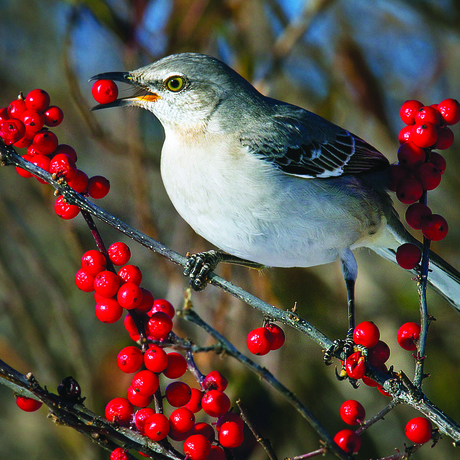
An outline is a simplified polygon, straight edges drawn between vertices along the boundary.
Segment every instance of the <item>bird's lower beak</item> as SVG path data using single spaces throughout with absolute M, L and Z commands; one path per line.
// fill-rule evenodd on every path
M 112 102 L 104 104 L 100 104 L 92 108 L 91 111 L 107 108 L 125 106 L 134 106 L 141 105 L 140 102 L 156 101 L 160 97 L 155 93 L 149 91 L 139 86 L 137 82 L 133 78 L 129 72 L 109 72 L 98 74 L 90 78 L 90 81 L 105 79 L 129 84 L 138 87 L 141 93 L 134 96 L 119 98 Z

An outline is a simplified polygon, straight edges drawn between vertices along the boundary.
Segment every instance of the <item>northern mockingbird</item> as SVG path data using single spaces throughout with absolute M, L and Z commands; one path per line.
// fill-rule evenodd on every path
M 193 275 L 192 285 L 197 289 L 203 286 L 202 266 L 211 261 L 211 266 L 221 260 L 274 267 L 308 267 L 340 260 L 349 293 L 349 308 L 353 306 L 353 287 L 358 272 L 352 249 L 366 247 L 395 262 L 395 250 L 402 243 L 415 241 L 402 225 L 387 193 L 390 164 L 379 151 L 357 136 L 302 108 L 264 96 L 247 81 L 221 61 L 202 54 L 186 53 L 168 56 L 154 63 L 130 72 L 112 72 L 96 75 L 92 79 L 108 79 L 129 83 L 138 89 L 135 96 L 123 98 L 95 108 L 122 106 L 137 106 L 152 112 L 164 127 L 165 137 L 161 158 L 161 174 L 167 193 L 178 212 L 194 230 L 225 253 L 213 251 L 209 257 L 200 255 L 193 257 L 187 272 Z M 460 274 L 439 257 L 432 253 L 430 283 L 460 311 Z

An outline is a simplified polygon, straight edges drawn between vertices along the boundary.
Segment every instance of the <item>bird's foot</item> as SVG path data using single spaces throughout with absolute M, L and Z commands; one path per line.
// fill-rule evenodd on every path
M 330 348 L 325 351 L 324 356 L 324 361 L 326 365 L 332 365 L 332 358 L 335 356 L 340 356 L 340 359 L 344 362 L 348 356 L 349 356 L 353 353 L 355 345 L 351 336 L 347 336 L 344 340 L 340 339 L 336 339 L 330 347 Z
M 203 291 L 209 281 L 209 275 L 216 267 L 222 259 L 222 256 L 220 252 L 211 249 L 210 251 L 193 254 L 187 254 L 187 260 L 183 274 L 190 278 L 189 285 L 196 291 Z

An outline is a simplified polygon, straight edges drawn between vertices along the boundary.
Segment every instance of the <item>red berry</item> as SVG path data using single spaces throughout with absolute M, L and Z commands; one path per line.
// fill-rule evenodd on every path
M 435 143 L 437 139 L 437 130 L 435 125 L 431 123 L 427 122 L 417 123 L 413 126 L 411 133 L 411 141 L 419 147 L 423 148 L 427 148 L 432 147 Z
M 2 107 L 4 108 L 0 108 L 0 121 L 4 121 L 9 119 L 8 111 L 6 107 Z
M 424 236 L 428 239 L 434 241 L 438 241 L 444 239 L 448 232 L 448 225 L 446 220 L 441 216 L 437 214 L 432 214 L 423 220 L 421 229 Z
M 135 323 L 131 315 L 128 313 L 125 317 L 124 322 L 124 326 L 125 328 L 128 332 L 132 340 L 137 341 L 140 337 L 139 332 Z M 145 352 L 144 354 L 144 359 L 145 357 Z
M 404 127 L 399 131 L 398 138 L 399 144 L 402 144 L 410 141 L 411 136 L 412 128 L 413 125 L 409 125 Z
M 416 100 L 408 100 L 402 104 L 400 111 L 400 115 L 402 120 L 405 124 L 410 125 L 415 123 L 415 117 L 419 109 L 423 107 L 422 103 Z
M 169 333 L 172 329 L 173 324 L 171 318 L 165 313 L 161 312 L 157 312 L 152 315 L 147 324 L 147 334 L 149 339 L 154 340 L 161 340 L 165 338 Z
M 175 314 L 175 310 L 172 304 L 168 301 L 164 299 L 156 299 L 153 303 L 151 310 L 149 313 L 150 317 L 154 312 L 161 311 L 165 313 L 172 319 L 174 318 Z
M 16 403 L 18 407 L 24 411 L 29 412 L 33 412 L 37 410 L 42 406 L 42 402 L 39 401 L 35 399 L 26 397 L 24 396 L 17 396 L 16 399 Z
M 61 154 L 65 154 L 71 158 L 76 164 L 77 161 L 77 154 L 74 148 L 69 145 L 65 144 L 59 144 L 55 150 L 53 155 Z
M 75 218 L 79 214 L 80 210 L 79 206 L 72 205 L 66 202 L 62 196 L 59 196 L 55 202 L 54 209 L 57 215 L 63 219 L 68 220 Z
M 223 424 L 220 428 L 219 435 L 219 443 L 225 448 L 235 448 L 241 445 L 244 439 L 243 432 L 239 425 L 235 422 L 229 421 Z
M 341 404 L 340 411 L 340 415 L 343 421 L 349 425 L 354 425 L 359 424 L 363 422 L 365 418 L 365 410 L 361 403 L 355 400 L 348 400 Z
M 132 404 L 125 398 L 118 397 L 111 400 L 107 405 L 105 409 L 105 415 L 106 419 L 110 422 L 116 423 L 122 426 L 128 426 L 131 420 L 134 410 Z
M 55 106 L 50 106 L 44 113 L 44 122 L 46 126 L 51 127 L 55 127 L 61 124 L 63 120 L 64 116 L 63 112 L 59 107 Z
M 94 288 L 97 293 L 102 296 L 107 298 L 114 297 L 117 293 L 118 289 L 120 285 L 120 279 L 116 274 L 111 271 L 107 270 L 103 270 L 96 275 L 94 281 Z
M 390 167 L 390 182 L 388 185 L 388 189 L 394 192 L 396 192 L 398 184 L 409 175 L 409 171 L 404 167 L 400 165 L 394 164 L 393 163 Z
M 434 164 L 428 162 L 423 164 L 419 166 L 415 172 L 415 176 L 422 186 L 423 190 L 433 190 L 440 184 L 441 180 L 441 173 L 438 169 Z
M 227 395 L 223 392 L 218 390 L 210 390 L 204 394 L 201 401 L 204 412 L 212 417 L 218 417 L 224 414 L 229 411 L 230 405 L 230 400 Z
M 25 133 L 26 129 L 24 124 L 22 121 L 15 119 L 11 119 L 0 122 L 0 136 L 3 140 L 6 145 L 10 145 L 16 143 L 21 140 Z
M 209 453 L 210 453 L 211 447 L 210 441 L 204 436 L 200 434 L 196 434 L 187 438 L 184 443 L 184 452 L 190 460 L 205 460 Z
M 159 386 L 159 380 L 156 374 L 148 370 L 141 370 L 134 375 L 131 385 L 136 392 L 143 396 L 150 396 L 154 394 L 157 390 Z
M 422 123 L 427 122 L 438 125 L 442 122 L 441 116 L 438 110 L 430 106 L 425 106 L 418 109 L 415 116 L 415 123 Z
M 148 349 L 144 354 L 144 363 L 147 369 L 151 370 L 152 372 L 159 373 L 165 370 L 167 366 L 168 362 L 168 356 L 166 352 L 160 347 L 154 344 L 150 344 Z
M 427 442 L 431 439 L 432 433 L 432 426 L 430 420 L 424 417 L 417 417 L 410 420 L 407 424 L 405 428 L 405 433 L 407 437 L 410 441 L 418 444 L 422 444 Z
M 420 332 L 421 328 L 417 323 L 411 322 L 407 322 L 400 327 L 397 334 L 397 340 L 400 346 L 405 350 L 412 351 L 416 350 L 418 341 L 420 337 Z
M 273 338 L 269 330 L 264 327 L 260 327 L 250 331 L 247 337 L 247 346 L 250 352 L 257 355 L 264 355 L 268 353 L 271 349 Z
M 434 164 L 439 170 L 441 172 L 441 176 L 443 174 L 446 168 L 446 161 L 444 157 L 438 153 L 436 152 L 431 152 L 430 157 L 430 162 Z
M 444 123 L 448 125 L 452 125 L 458 123 L 460 120 L 460 103 L 454 99 L 450 98 L 444 100 L 438 104 L 438 109 L 442 117 Z
M 439 126 L 437 127 L 438 137 L 433 147 L 434 148 L 441 150 L 445 150 L 447 149 L 453 144 L 454 140 L 454 136 L 453 132 L 449 127 L 445 126 Z
M 152 400 L 152 395 L 148 396 L 140 395 L 135 389 L 132 385 L 130 385 L 127 391 L 127 397 L 130 403 L 137 407 L 144 408 L 145 408 L 150 405 L 150 404 Z
M 228 412 L 224 414 L 217 420 L 216 427 L 217 432 L 219 432 L 222 425 L 227 422 L 231 421 L 232 422 L 237 423 L 241 430 L 245 429 L 244 428 L 244 423 L 240 416 L 237 414 L 233 412 Z
M 427 217 L 432 214 L 431 208 L 422 203 L 413 203 L 408 207 L 406 211 L 405 216 L 407 222 L 412 228 L 417 229 L 421 229 L 423 219 Z
M 94 82 L 92 89 L 92 96 L 98 103 L 102 104 L 106 104 L 112 102 L 116 100 L 118 96 L 118 88 L 115 82 L 111 80 L 98 80 Z
M 169 404 L 174 407 L 179 407 L 184 406 L 190 401 L 192 393 L 191 388 L 185 382 L 177 381 L 173 382 L 167 386 L 165 392 L 165 396 Z
M 219 371 L 215 370 L 208 373 L 203 382 L 203 386 L 206 391 L 213 389 L 223 391 L 227 388 L 228 382 L 227 380 Z
M 411 270 L 415 268 L 420 262 L 422 255 L 420 248 L 414 244 L 410 243 L 404 243 L 403 245 L 399 246 L 396 252 L 396 260 L 399 265 L 404 269 Z
M 42 130 L 36 133 L 33 139 L 32 145 L 36 151 L 40 154 L 45 155 L 49 155 L 53 153 L 56 149 L 59 143 L 57 136 L 53 132 L 46 130 Z
M 225 460 L 226 458 L 225 453 L 222 448 L 216 445 L 212 445 L 211 448 L 210 452 L 206 458 L 206 460 Z
M 379 366 L 385 363 L 389 358 L 390 354 L 390 350 L 387 344 L 383 341 L 379 340 L 377 344 L 373 347 L 368 350 L 367 360 L 371 365 L 375 366 Z
M 104 255 L 99 251 L 94 249 L 86 251 L 82 257 L 81 261 L 81 265 L 84 270 L 91 275 L 95 276 L 101 272 L 106 269 L 106 259 Z
M 68 185 L 74 190 L 78 193 L 85 193 L 87 189 L 88 180 L 88 176 L 81 170 L 77 169 L 76 174 L 72 180 L 68 181 Z
M 426 156 L 424 149 L 419 147 L 412 142 L 406 142 L 399 147 L 398 152 L 398 159 L 400 165 L 407 169 L 413 170 L 425 162 Z
M 32 141 L 33 140 L 29 139 L 25 136 L 18 141 L 13 144 L 15 147 L 20 148 L 27 148 L 31 145 Z
M 271 333 L 272 337 L 271 350 L 276 350 L 280 348 L 284 345 L 285 340 L 285 336 L 284 332 L 282 328 L 276 325 L 271 323 L 267 323 L 264 327 Z
M 110 460 L 129 460 L 129 458 L 124 448 L 120 447 L 117 447 L 119 448 L 114 449 L 111 454 L 110 456 Z
M 107 298 L 96 303 L 95 312 L 97 318 L 102 322 L 110 324 L 117 322 L 121 317 L 123 313 L 123 309 L 115 299 Z
M 357 380 L 362 378 L 365 374 L 366 368 L 365 358 L 360 351 L 358 351 L 353 353 L 347 358 L 345 362 L 345 366 L 346 372 L 349 378 L 355 379 Z
M 166 438 L 169 432 L 170 427 L 168 418 L 164 415 L 159 413 L 155 413 L 149 417 L 145 420 L 144 427 L 144 432 L 146 436 L 150 439 L 154 441 L 160 441 Z
M 121 370 L 126 373 L 132 373 L 137 372 L 143 363 L 143 355 L 140 349 L 134 346 L 127 346 L 120 351 L 117 357 L 117 364 L 120 369 Z
M 423 187 L 417 179 L 411 177 L 407 177 L 401 181 L 398 185 L 396 190 L 396 194 L 398 198 L 402 203 L 406 204 L 410 204 L 414 203 L 420 199 L 423 193 Z
M 189 401 L 185 406 L 186 407 L 194 413 L 195 413 L 199 412 L 202 408 L 201 402 L 203 394 L 203 392 L 195 388 L 191 388 L 191 397 Z
M 132 265 L 125 265 L 125 266 L 121 268 L 118 272 L 118 276 L 125 282 L 132 282 L 138 285 L 140 285 L 142 280 L 142 273 L 138 266 Z
M 140 288 L 142 293 L 142 298 L 141 303 L 136 307 L 136 311 L 145 313 L 151 311 L 152 306 L 154 302 L 154 298 L 152 293 L 148 290 L 143 288 Z
M 20 115 L 20 120 L 24 123 L 26 131 L 28 137 L 32 137 L 43 127 L 44 123 L 44 116 L 36 111 L 34 110 L 26 110 Z
M 339 447 L 346 452 L 350 454 L 358 452 L 361 446 L 361 439 L 359 435 L 355 432 L 349 429 L 345 429 L 340 431 L 334 436 L 334 440 Z
M 176 379 L 180 377 L 184 374 L 187 369 L 187 363 L 184 357 L 180 353 L 174 352 L 167 353 L 168 363 L 166 367 L 163 372 L 166 377 L 172 379 Z
M 137 429 L 142 433 L 144 432 L 144 428 L 145 422 L 151 415 L 155 414 L 155 413 L 154 409 L 150 408 L 142 408 L 137 411 L 134 416 L 134 421 Z
M 49 94 L 45 91 L 41 89 L 37 89 L 30 91 L 27 95 L 25 99 L 25 104 L 28 109 L 32 109 L 37 111 L 42 112 L 46 111 L 49 106 L 50 102 L 50 98 Z
M 22 113 L 26 110 L 26 106 L 24 100 L 21 98 L 17 98 L 19 99 L 14 100 L 8 105 L 7 110 L 8 118 L 10 118 L 19 119 Z
M 171 414 L 169 418 L 171 428 L 180 433 L 185 433 L 189 431 L 193 428 L 195 421 L 195 417 L 193 413 L 188 409 L 184 407 L 180 407 L 182 408 L 175 409 Z
M 68 155 L 64 154 L 57 154 L 51 159 L 49 172 L 63 178 L 67 181 L 71 180 L 76 176 L 77 170 L 75 163 Z
M 141 303 L 142 299 L 142 292 L 138 285 L 131 283 L 123 283 L 119 288 L 117 294 L 117 300 L 120 305 L 124 308 L 129 310 L 137 307 Z
M 75 277 L 75 282 L 77 287 L 81 290 L 85 292 L 92 292 L 94 289 L 94 276 L 90 274 L 84 269 L 79 269 L 76 274 Z
M 105 197 L 108 193 L 110 189 L 110 182 L 105 177 L 101 176 L 94 176 L 89 178 L 88 183 L 87 189 L 89 196 L 95 199 L 101 199 Z
M 357 325 L 354 330 L 353 335 L 353 339 L 356 344 L 362 345 L 365 347 L 370 348 L 376 345 L 380 337 L 380 333 L 378 327 L 371 321 L 366 321 Z
M 194 425 L 190 433 L 191 434 L 201 434 L 207 438 L 211 443 L 214 442 L 215 438 L 215 433 L 213 428 L 210 424 L 203 422 L 199 422 Z
M 119 266 L 127 264 L 131 256 L 130 248 L 125 243 L 121 242 L 116 242 L 109 246 L 108 250 L 108 254 L 110 259 L 113 264 Z

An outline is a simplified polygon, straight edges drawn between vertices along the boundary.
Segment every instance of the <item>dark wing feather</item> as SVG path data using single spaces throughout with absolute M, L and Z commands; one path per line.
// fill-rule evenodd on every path
M 342 175 L 357 174 L 385 169 L 390 163 L 380 152 L 360 138 L 345 130 L 312 113 L 298 107 L 273 101 L 258 118 L 259 122 L 257 132 L 246 130 L 242 132 L 240 138 L 242 145 L 247 147 L 250 151 L 273 163 L 285 173 L 304 177 L 317 178 L 337 177 Z

